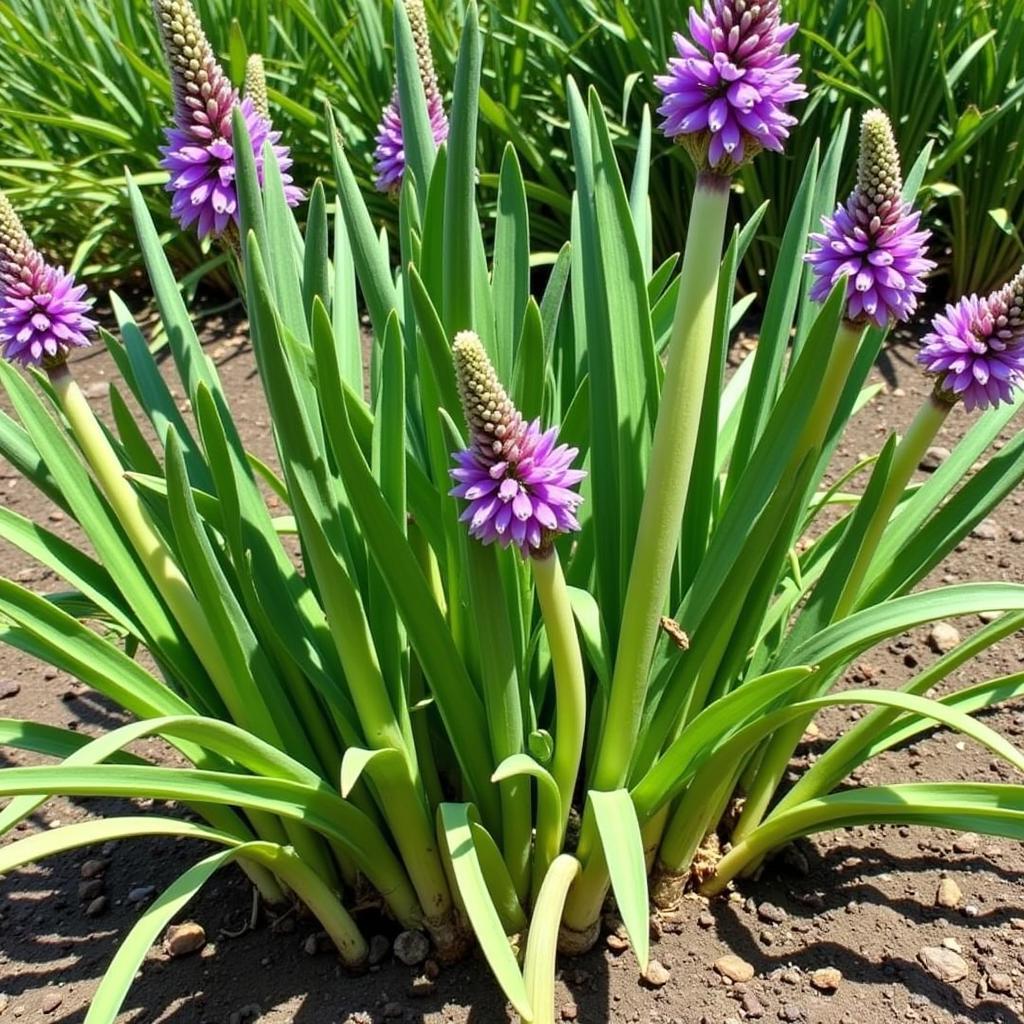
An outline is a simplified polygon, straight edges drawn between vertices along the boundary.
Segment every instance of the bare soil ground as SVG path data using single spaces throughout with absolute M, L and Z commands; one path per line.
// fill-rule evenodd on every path
M 922 829 L 854 828 L 801 843 L 729 897 L 708 903 L 695 897 L 660 924 L 653 952 L 671 977 L 657 990 L 641 983 L 633 957 L 613 936 L 583 959 L 562 962 L 557 999 L 564 1021 L 723 1024 L 743 1020 L 846 1024 L 877 1022 L 1016 1022 L 1024 1009 L 1024 850 L 1016 843 Z M 131 989 L 122 1020 L 141 1024 L 235 1024 L 258 1019 L 269 1024 L 375 1024 L 380 1021 L 488 1023 L 512 1019 L 483 962 L 476 958 L 423 981 L 431 966 L 403 967 L 389 954 L 364 977 L 346 977 L 332 954 L 317 943 L 315 921 L 294 915 L 248 927 L 253 896 L 242 874 L 233 868 L 219 876 L 182 915 L 204 925 L 208 941 L 202 952 L 173 961 L 155 947 Z M 149 900 L 205 851 L 182 841 L 134 841 L 57 858 L 0 880 L 0 1021 L 81 1023 L 106 963 Z M 123 715 L 68 677 L 5 648 L 0 659 L 0 714 L 97 733 L 123 720 Z M 877 760 L 854 783 L 925 779 L 1009 780 L 1012 774 L 985 752 L 941 730 Z M 838 457 L 842 464 L 879 449 L 887 431 L 905 426 L 928 391 L 907 348 L 889 348 L 877 372 L 887 387 L 857 417 Z M 1024 581 L 1024 527 L 1020 492 L 998 509 L 990 528 L 965 543 L 933 575 L 928 584 L 981 579 Z M 243 437 L 258 454 L 272 458 L 272 441 L 252 357 L 238 324 L 228 319 L 207 321 L 204 336 L 225 382 Z M 925 627 L 869 654 L 850 673 L 848 684 L 895 687 L 934 658 Z M 152 810 L 144 804 L 56 800 L 45 805 L 13 838 L 95 815 Z M 0 464 L 0 501 L 70 537 L 70 525 L 6 465 Z M 1000 643 L 949 682 L 953 687 L 1024 670 L 1024 635 Z M 103 405 L 113 367 L 104 353 L 95 350 L 75 360 L 75 369 L 97 406 Z M 3 574 L 42 591 L 59 589 L 59 581 L 12 549 L 2 548 Z M 801 761 L 814 757 L 860 713 L 846 709 L 819 717 L 819 735 L 802 748 Z M 1024 736 L 1024 707 L 1007 707 L 986 715 L 986 721 L 1011 737 Z M 730 952 L 753 966 L 752 981 L 729 984 L 712 966 Z M 926 946 L 962 957 L 963 967 L 939 978 L 920 958 Z M 963 893 L 956 908 L 936 906 L 941 880 L 952 879 Z M 968 420 L 957 412 L 940 442 L 950 448 Z M 822 991 L 821 968 L 836 968 L 843 976 L 834 992 Z M 33 757 L 3 749 L 0 766 L 30 763 Z M 98 878 L 82 878 L 85 863 L 102 861 Z M 976 619 L 954 623 L 964 637 L 981 625 Z M 370 935 L 387 927 L 368 920 Z M 155 741 L 148 752 L 166 754 Z

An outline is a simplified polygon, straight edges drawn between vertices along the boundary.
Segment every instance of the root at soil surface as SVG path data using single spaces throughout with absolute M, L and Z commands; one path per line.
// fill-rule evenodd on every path
M 464 925 L 457 913 L 453 911 L 442 917 L 424 919 L 424 927 L 431 938 L 435 949 L 435 955 L 440 963 L 450 965 L 461 961 L 469 954 L 473 940 L 471 931 Z
M 655 867 L 651 875 L 649 884 L 651 902 L 658 910 L 667 911 L 678 909 L 681 903 L 690 874 L 687 870 L 679 873 L 671 871 L 659 862 Z
M 583 931 L 578 931 L 562 924 L 559 931 L 558 942 L 558 951 L 565 955 L 575 956 L 582 955 L 593 948 L 600 934 L 601 923 L 599 919 Z

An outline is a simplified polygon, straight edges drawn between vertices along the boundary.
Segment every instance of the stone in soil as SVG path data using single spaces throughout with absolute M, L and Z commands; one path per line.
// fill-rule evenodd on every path
M 16 697 L 20 692 L 21 688 L 19 684 L 12 682 L 0 681 L 0 700 L 5 699 L 10 699 Z
M 63 1001 L 63 996 L 55 992 L 51 992 L 44 995 L 41 1004 L 41 1009 L 44 1014 L 50 1014 L 57 1010 L 61 1005 Z
M 926 452 L 919 465 L 920 469 L 931 472 L 939 468 L 939 466 L 949 458 L 951 454 L 950 450 L 941 446 L 931 446 Z
M 714 968 L 721 976 L 735 983 L 749 982 L 755 975 L 754 967 L 748 962 L 733 954 L 728 954 L 715 961 Z
M 646 984 L 653 988 L 661 988 L 671 980 L 671 972 L 659 960 L 651 960 L 643 977 Z
M 1013 980 L 1010 974 L 1003 972 L 995 972 L 987 975 L 987 985 L 990 991 L 1001 994 L 1008 994 L 1012 992 L 1013 988 Z
M 397 959 L 407 966 L 415 966 L 423 962 L 428 956 L 430 949 L 429 939 L 421 932 L 411 930 L 400 933 L 394 941 L 394 952 Z
M 969 968 L 965 960 L 957 953 L 947 948 L 941 947 L 928 946 L 921 949 L 917 954 L 918 959 L 928 972 L 940 980 L 949 983 L 953 983 L 963 980 L 968 976 Z
M 94 878 L 80 882 L 78 888 L 78 896 L 80 901 L 85 902 L 89 902 L 104 894 L 104 881 L 100 878 Z
M 841 971 L 834 967 L 826 967 L 813 971 L 810 975 L 810 981 L 812 986 L 819 991 L 826 993 L 830 993 L 834 992 L 839 988 L 843 977 Z
M 741 1002 L 741 1006 L 743 1013 L 745 1019 L 761 1019 L 764 1015 L 765 1011 L 757 996 L 752 992 L 749 991 L 744 993 Z
M 760 919 L 767 923 L 779 924 L 785 921 L 788 916 L 787 912 L 781 908 L 769 902 L 763 902 L 757 908 L 757 914 Z
M 780 1009 L 778 1016 L 780 1020 L 794 1024 L 804 1019 L 804 1011 L 798 1004 L 787 1004 Z
M 563 1004 L 560 1010 L 561 1019 L 565 1021 L 573 1021 L 577 1020 L 578 1014 L 578 1005 L 574 1002 L 568 1002 Z
M 943 654 L 950 652 L 961 643 L 961 638 L 957 629 L 949 623 L 943 622 L 937 622 L 932 628 L 928 636 L 928 644 L 936 653 Z
M 80 868 L 80 875 L 82 879 L 88 880 L 98 877 L 104 873 L 107 867 L 107 861 L 96 859 L 91 859 L 84 862 Z
M 999 529 L 997 524 L 991 520 L 987 519 L 980 522 L 971 532 L 971 536 L 976 539 L 987 540 L 996 540 L 999 535 Z
M 937 906 L 950 909 L 958 907 L 963 898 L 963 894 L 957 883 L 952 878 L 943 878 L 940 882 L 937 890 L 935 902 Z
M 145 903 L 152 899 L 156 891 L 156 887 L 152 885 L 145 885 L 143 886 L 136 886 L 129 891 L 127 897 L 127 901 L 132 904 Z
M 195 922 L 187 922 L 169 927 L 164 937 L 163 944 L 164 951 L 172 957 L 183 957 L 199 950 L 206 944 L 206 933 L 202 926 Z
M 106 897 L 101 895 L 92 900 L 86 908 L 85 913 L 87 917 L 97 917 L 102 915 L 106 910 L 108 905 L 108 901 Z

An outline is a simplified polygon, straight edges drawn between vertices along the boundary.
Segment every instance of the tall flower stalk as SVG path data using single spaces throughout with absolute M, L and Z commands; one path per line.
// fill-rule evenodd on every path
M 732 174 L 764 149 L 780 151 L 794 121 L 787 105 L 805 96 L 795 58 L 783 53 L 797 26 L 781 23 L 779 0 L 753 4 L 743 0 L 708 0 L 701 13 L 690 9 L 690 38 L 675 36 L 679 57 L 671 60 L 666 74 L 655 80 L 664 97 L 660 110 L 663 132 L 687 150 L 698 173 L 683 260 L 678 297 L 647 482 L 624 604 L 608 708 L 590 784 L 597 790 L 615 790 L 626 782 L 646 697 L 649 673 L 661 618 L 667 599 L 694 459 L 713 336 L 716 301 Z M 592 823 L 585 822 L 580 854 L 595 857 L 575 885 L 567 906 L 564 939 L 568 946 L 591 942 L 608 877 L 595 848 Z
M 781 24 L 778 0 L 752 5 L 743 0 L 715 0 L 704 5 L 703 16 L 690 9 L 691 39 L 676 35 L 678 56 L 656 83 L 664 96 L 662 131 L 688 150 L 697 166 L 698 176 L 681 272 L 681 282 L 648 477 L 624 608 L 607 719 L 614 725 L 603 738 L 592 780 L 596 789 L 613 789 L 624 783 L 639 723 L 661 613 L 666 601 L 697 440 L 702 396 L 708 369 L 731 175 L 763 148 L 780 150 L 794 120 L 786 105 L 805 96 L 794 60 L 782 51 L 797 26 Z
M 556 729 L 551 771 L 560 798 L 556 820 L 539 821 L 533 887 L 534 895 L 553 855 L 561 847 L 581 760 L 586 719 L 586 688 L 584 668 L 566 584 L 554 542 L 559 535 L 580 529 L 575 513 L 582 499 L 574 489 L 586 475 L 571 466 L 578 450 L 557 442 L 557 427 L 542 433 L 538 421 L 526 422 L 505 391 L 477 335 L 464 331 L 455 338 L 453 353 L 459 392 L 470 434 L 470 446 L 454 455 L 452 495 L 469 503 L 461 515 L 472 537 L 484 544 L 513 547 L 531 563 L 552 658 L 556 695 Z M 499 688 L 486 687 L 490 700 L 488 711 L 495 757 L 501 764 L 522 752 L 521 712 L 514 680 L 499 680 Z M 510 827 L 517 834 L 514 778 L 503 778 L 503 813 L 506 819 L 506 857 Z M 502 587 L 492 564 L 490 578 L 484 577 L 486 567 L 482 565 L 476 593 Z

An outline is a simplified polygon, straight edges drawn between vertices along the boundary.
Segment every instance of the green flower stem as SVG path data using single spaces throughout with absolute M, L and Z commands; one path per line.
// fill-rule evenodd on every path
M 499 765 L 509 757 L 522 753 L 524 748 L 524 729 L 518 669 L 505 590 L 495 550 L 467 538 L 466 549 L 469 572 L 471 611 L 479 642 L 481 671 L 486 712 L 495 764 Z M 528 779 L 513 777 L 499 783 L 502 823 L 501 844 L 506 864 L 518 895 L 524 903 L 528 897 L 531 881 L 530 858 L 533 832 L 531 786 Z
M 863 328 L 844 318 L 839 330 L 815 404 L 795 451 L 795 456 L 802 456 L 814 447 L 820 447 L 825 438 L 855 359 L 863 333 Z M 783 728 L 768 741 L 759 769 L 746 796 L 744 808 L 733 834 L 733 842 L 739 842 L 761 823 L 807 724 L 796 722 Z M 799 699 L 799 695 L 794 693 L 793 700 Z
M 720 262 L 726 224 L 730 179 L 702 172 L 695 191 L 681 274 L 681 284 L 652 450 L 649 471 L 625 601 L 609 703 L 592 783 L 597 790 L 614 790 L 625 783 L 642 715 L 660 616 L 667 599 L 694 458 L 713 335 Z
M 559 843 L 563 840 L 582 758 L 586 720 L 586 685 L 584 665 L 567 587 L 558 554 L 552 547 L 547 553 L 532 559 L 538 599 L 551 653 L 555 686 L 556 706 L 555 744 L 551 768 L 561 799 L 561 816 Z
M 953 405 L 933 391 L 919 410 L 912 424 L 897 446 L 886 485 L 871 520 L 832 617 L 832 621 L 838 621 L 854 610 L 866 576 L 888 523 L 922 459 L 944 423 Z
M 100 486 L 148 573 L 216 685 L 234 720 L 270 742 L 281 746 L 281 737 L 266 706 L 239 693 L 218 641 L 197 598 L 149 515 L 141 498 L 125 477 L 125 470 L 67 365 L 61 364 L 49 370 L 49 376 L 62 410 L 80 447 Z

